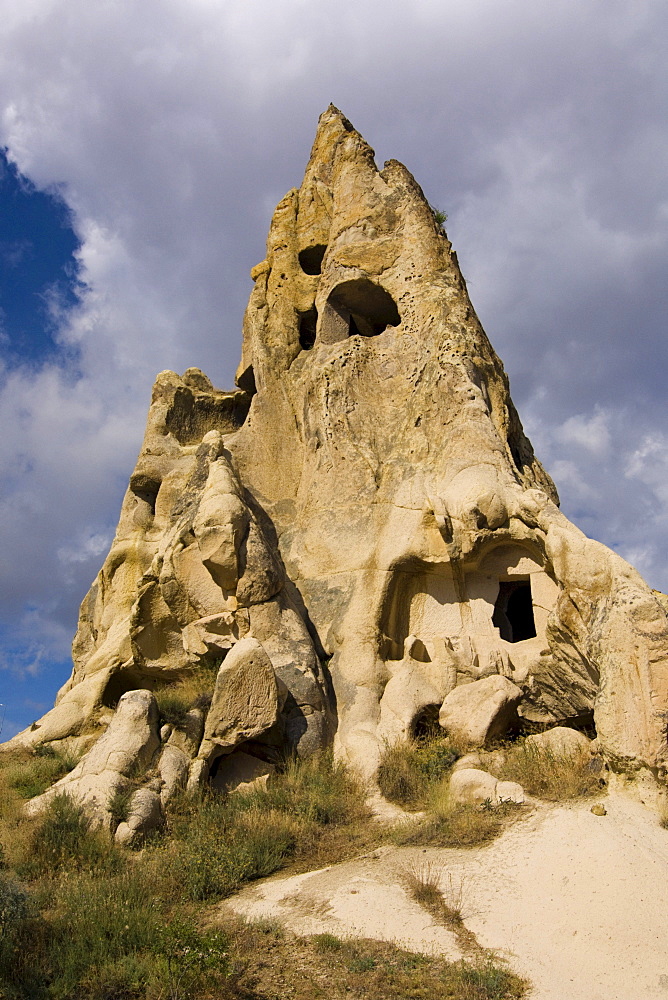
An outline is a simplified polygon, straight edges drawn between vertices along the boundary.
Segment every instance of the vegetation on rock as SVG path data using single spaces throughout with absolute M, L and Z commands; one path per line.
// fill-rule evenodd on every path
M 524 995 L 522 981 L 484 955 L 470 965 L 423 957 L 372 941 L 343 942 L 330 953 L 322 939 L 300 940 L 273 928 L 260 928 L 214 918 L 210 904 L 229 895 L 245 883 L 286 867 L 296 870 L 322 866 L 390 840 L 393 833 L 371 819 L 360 783 L 326 753 L 302 762 L 290 759 L 265 788 L 226 796 L 206 791 L 176 798 L 168 812 L 168 831 L 149 840 L 139 854 L 116 846 L 107 831 L 94 828 L 83 810 L 66 796 L 56 796 L 38 819 L 24 818 L 17 807 L 21 800 L 8 781 L 11 766 L 0 770 L 3 809 L 0 828 L 9 867 L 0 871 L 0 995 L 9 1000 L 164 1000 L 278 999 L 286 956 L 301 956 L 291 983 L 295 997 L 312 997 L 316 986 L 332 998 L 353 994 L 375 1000 L 387 996 L 509 1000 Z

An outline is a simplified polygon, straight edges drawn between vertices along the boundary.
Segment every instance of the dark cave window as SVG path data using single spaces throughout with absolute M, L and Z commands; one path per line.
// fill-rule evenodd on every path
M 143 678 L 131 671 L 122 670 L 111 675 L 107 683 L 102 696 L 101 701 L 104 706 L 115 710 L 122 695 L 129 691 L 141 688 L 148 688 L 152 689 L 153 686 L 147 678 Z
M 329 296 L 323 326 L 323 342 L 332 343 L 356 335 L 368 337 L 379 335 L 389 326 L 398 326 L 402 320 L 393 297 L 381 286 L 365 278 L 359 278 L 344 282 L 333 289 Z
M 439 714 L 440 704 L 429 705 L 424 706 L 414 718 L 411 725 L 411 734 L 412 738 L 418 740 L 427 738 L 434 735 L 434 733 L 439 731 Z
M 303 350 L 311 350 L 315 344 L 316 336 L 318 314 L 315 306 L 306 312 L 299 315 L 299 343 Z
M 155 514 L 157 496 L 161 483 L 140 474 L 132 477 L 130 485 L 132 491 L 136 497 L 147 505 L 152 515 Z
M 253 366 L 249 365 L 241 374 L 236 381 L 237 386 L 241 389 L 253 395 L 257 392 L 256 387 Z
M 499 581 L 499 593 L 496 601 L 492 620 L 494 625 L 498 628 L 502 639 L 512 643 L 535 637 L 536 633 L 531 594 L 531 586 L 529 580 L 515 580 L 511 581 Z
M 308 247 L 299 252 L 298 258 L 300 266 L 305 273 L 309 275 L 317 275 L 321 274 L 322 268 L 322 262 L 327 248 L 326 245 L 320 244 Z

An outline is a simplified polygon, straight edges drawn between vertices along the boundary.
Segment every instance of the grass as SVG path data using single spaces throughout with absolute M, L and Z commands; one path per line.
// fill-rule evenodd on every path
M 438 867 L 427 862 L 407 869 L 404 875 L 404 882 L 410 896 L 431 915 L 434 920 L 454 933 L 463 953 L 476 959 L 478 964 L 485 959 L 489 960 L 490 956 L 480 947 L 474 934 L 466 928 L 463 917 L 464 895 L 462 884 L 454 881 L 450 872 L 444 887 Z
M 279 937 L 270 932 L 256 930 L 251 924 L 236 929 L 236 935 L 242 934 L 250 960 L 238 982 L 239 996 L 245 997 L 244 988 L 252 987 L 252 997 L 258 1000 L 275 1000 L 286 995 L 298 1000 L 343 1000 L 352 996 L 364 1000 L 507 1000 L 518 1000 L 526 994 L 526 984 L 487 954 L 475 957 L 472 962 L 449 962 L 440 957 L 413 953 L 384 942 L 361 939 L 340 939 L 331 934 L 322 934 L 306 939 L 284 934 Z
M 216 662 L 209 667 L 203 666 L 193 670 L 179 680 L 156 691 L 155 695 L 161 719 L 163 723 L 171 724 L 178 728 L 183 728 L 188 712 L 194 708 L 207 709 L 210 703 L 220 663 Z
M 368 815 L 361 786 L 349 776 L 343 767 L 333 762 L 330 754 L 322 754 L 303 762 L 289 761 L 282 774 L 265 789 L 224 797 L 207 791 L 197 796 L 182 795 L 172 806 L 168 819 L 173 838 L 165 847 L 160 862 L 166 871 L 171 871 L 190 900 L 220 899 L 239 888 L 244 882 L 268 875 L 300 857 L 312 860 L 326 844 L 350 849 L 359 843 L 361 825 Z
M 408 809 L 425 808 L 431 787 L 448 775 L 454 763 L 465 752 L 465 748 L 443 734 L 441 730 L 428 733 L 422 738 L 386 745 L 382 754 L 377 774 L 379 788 L 386 799 Z
M 405 872 L 404 879 L 409 895 L 420 905 L 430 912 L 438 914 L 439 921 L 446 926 L 453 927 L 461 925 L 463 920 L 463 891 L 461 885 L 457 886 L 453 883 L 452 876 L 449 876 L 448 891 L 447 899 L 441 888 L 441 878 L 438 868 L 428 862 L 417 866 L 412 866 Z
M 569 800 L 599 794 L 603 786 L 600 770 L 600 761 L 587 750 L 564 754 L 558 754 L 522 740 L 505 747 L 501 756 L 503 761 L 500 765 L 492 765 L 494 775 L 500 779 L 518 782 L 530 794 L 539 798 L 551 801 Z
M 119 824 L 127 820 L 130 810 L 131 801 L 136 789 L 135 785 L 130 784 L 125 787 L 121 786 L 114 791 L 108 800 L 107 807 L 110 814 L 115 823 Z
M 53 797 L 45 810 L 38 819 L 25 825 L 21 842 L 21 851 L 15 861 L 15 867 L 18 874 L 24 879 L 50 878 L 64 871 L 85 872 L 95 870 L 99 872 L 113 871 L 120 862 L 120 854 L 106 831 L 92 829 L 90 821 L 84 810 L 65 793 Z
M 522 996 L 522 984 L 501 968 L 476 961 L 473 967 L 413 955 L 384 943 L 342 941 L 329 934 L 310 941 L 290 937 L 274 924 L 250 929 L 246 925 L 210 926 L 211 905 L 250 881 L 275 871 L 317 867 L 374 846 L 390 835 L 370 820 L 361 785 L 326 753 L 305 762 L 290 761 L 268 784 L 268 790 L 223 796 L 207 793 L 178 799 L 169 811 L 169 834 L 150 841 L 138 855 L 115 846 L 108 832 L 92 829 L 84 812 L 66 796 L 55 796 L 48 810 L 36 820 L 23 819 L 14 810 L 16 790 L 0 832 L 6 839 L 13 871 L 0 869 L 0 996 L 9 1000 L 195 1000 L 275 1000 L 290 986 L 291 996 L 301 998 L 324 996 L 331 1000 L 350 995 L 379 1000 L 389 996 L 484 1000 Z M 0 769 L 0 788 L 9 788 Z
M 390 839 L 402 846 L 474 847 L 488 842 L 499 834 L 513 817 L 517 816 L 520 807 L 510 803 L 492 807 L 467 805 L 451 801 L 448 789 L 452 765 L 469 749 L 443 734 L 439 728 L 426 733 L 421 738 L 387 746 L 382 754 L 378 772 L 378 781 L 381 791 L 386 798 L 408 810 L 421 810 L 426 814 L 418 821 L 394 827 Z
M 16 762 L 10 765 L 5 776 L 9 787 L 14 788 L 23 799 L 29 799 L 41 794 L 76 766 L 78 759 L 75 755 L 54 749 L 49 746 L 38 746 L 28 759 Z

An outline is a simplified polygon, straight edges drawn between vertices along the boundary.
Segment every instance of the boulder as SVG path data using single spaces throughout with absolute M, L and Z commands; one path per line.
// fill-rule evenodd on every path
M 135 792 L 130 800 L 127 819 L 119 824 L 115 832 L 115 839 L 117 843 L 126 846 L 136 846 L 143 839 L 146 834 L 158 829 L 162 826 L 164 819 L 160 794 L 155 789 L 148 787 L 142 787 Z
M 53 785 L 48 791 L 30 800 L 26 806 L 27 815 L 36 815 L 43 811 L 55 795 L 65 792 L 85 808 L 96 824 L 109 827 L 113 824 L 108 805 L 116 792 L 127 790 L 131 778 L 145 771 L 152 762 L 160 746 L 158 708 L 153 694 L 146 690 L 133 690 L 125 693 L 120 699 L 115 713 L 105 733 L 72 771 Z
M 508 679 L 499 675 L 494 675 L 457 687 L 445 697 L 439 713 L 439 723 L 448 733 L 474 746 L 482 746 L 505 733 L 516 715 L 517 706 L 522 698 L 522 691 Z
M 278 687 L 271 660 L 260 643 L 252 637 L 246 637 L 238 642 L 228 654 L 217 675 L 211 704 L 206 720 L 203 740 L 199 753 L 200 759 L 208 760 L 221 749 L 230 750 L 244 742 L 259 736 L 271 728 L 277 722 L 279 707 Z
M 525 799 L 523 787 L 514 782 L 499 781 L 487 772 L 476 768 L 468 767 L 455 771 L 451 776 L 449 784 L 449 794 L 452 802 L 473 805 L 482 805 L 486 803 L 496 805 L 505 802 L 523 803 Z
M 214 789 L 224 792 L 241 791 L 264 787 L 269 776 L 275 772 L 275 766 L 241 751 L 237 750 L 228 756 L 218 758 L 215 774 L 211 780 L 211 784 Z
M 509 802 L 517 804 L 523 804 L 525 800 L 525 795 L 523 787 L 519 783 L 511 781 L 498 781 L 496 788 L 496 796 L 499 803 Z
M 552 755 L 562 757 L 576 756 L 591 753 L 591 741 L 581 732 L 567 727 L 559 726 L 541 733 L 528 736 L 525 741 L 526 745 L 546 752 Z

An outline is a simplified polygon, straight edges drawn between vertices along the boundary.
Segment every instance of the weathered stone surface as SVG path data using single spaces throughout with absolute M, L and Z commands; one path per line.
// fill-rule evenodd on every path
M 277 722 L 279 707 L 278 688 L 271 660 L 260 643 L 252 637 L 246 637 L 238 642 L 227 656 L 218 673 L 210 709 L 207 716 L 203 739 L 199 754 L 200 759 L 211 759 L 212 755 L 222 750 L 229 750 L 248 740 L 266 733 Z
M 451 802 L 473 805 L 497 805 L 504 802 L 511 802 L 521 805 L 525 800 L 525 795 L 522 786 L 515 782 L 505 781 L 499 781 L 486 771 L 470 767 L 462 767 L 452 772 L 449 784 L 449 793 Z
M 220 791 L 229 792 L 237 790 L 244 791 L 265 786 L 268 776 L 275 772 L 275 766 L 243 752 L 238 750 L 225 757 L 219 759 L 215 775 L 211 780 L 212 787 Z
M 450 798 L 453 803 L 462 803 L 478 805 L 488 802 L 492 804 L 496 804 L 496 792 L 498 781 L 489 773 L 482 770 L 471 768 L 461 768 L 453 773 L 450 779 L 449 788 Z
M 504 734 L 516 714 L 516 709 L 523 691 L 505 677 L 498 675 L 493 675 L 456 688 L 447 695 L 442 704 L 439 715 L 439 723 L 448 733 L 475 746 L 482 746 L 491 740 Z
M 112 823 L 108 808 L 110 800 L 116 791 L 128 789 L 130 777 L 145 770 L 151 764 L 160 744 L 158 730 L 158 712 L 154 696 L 147 690 L 133 690 L 123 695 L 111 722 L 105 733 L 72 771 L 53 785 L 48 791 L 27 802 L 26 811 L 29 815 L 39 814 L 57 793 L 65 793 L 84 806 L 97 823 L 108 826 Z
M 498 781 L 496 788 L 496 796 L 498 803 L 511 802 L 517 804 L 523 804 L 525 800 L 525 795 L 524 790 L 519 783 L 510 781 Z
M 199 370 L 159 374 L 154 389 L 146 433 L 109 556 L 83 605 L 73 649 L 74 670 L 53 711 L 16 742 L 46 742 L 75 734 L 127 690 L 160 684 L 227 653 L 226 664 L 250 637 L 261 644 L 277 678 L 275 699 L 249 671 L 238 671 L 238 693 L 209 717 L 204 755 L 189 765 L 189 784 L 204 780 L 211 755 L 257 736 L 268 747 L 311 751 L 334 737 L 336 752 L 372 780 L 384 741 L 404 738 L 440 710 L 488 689 L 496 693 L 478 707 L 482 717 L 498 717 L 502 689 L 523 692 L 517 711 L 527 721 L 552 724 L 596 721 L 600 749 L 612 767 L 664 781 L 668 758 L 665 717 L 668 706 L 668 622 L 665 605 L 622 558 L 585 536 L 560 513 L 555 487 L 533 454 L 509 394 L 508 379 L 475 314 L 452 247 L 411 174 L 394 160 L 377 169 L 371 148 L 336 108 L 323 113 L 302 184 L 281 200 L 272 219 L 265 260 L 253 269 L 236 392 L 219 392 Z M 245 683 L 258 704 L 244 716 L 240 708 Z M 476 723 L 475 743 L 495 732 L 489 720 Z
M 566 727 L 556 727 L 543 733 L 526 737 L 526 745 L 545 751 L 556 756 L 571 756 L 591 752 L 591 742 L 582 732 Z
M 160 828 L 164 821 L 161 798 L 157 791 L 149 787 L 142 787 L 135 792 L 130 800 L 127 820 L 120 823 L 115 832 L 115 839 L 117 843 L 127 846 L 134 846 L 148 833 Z

